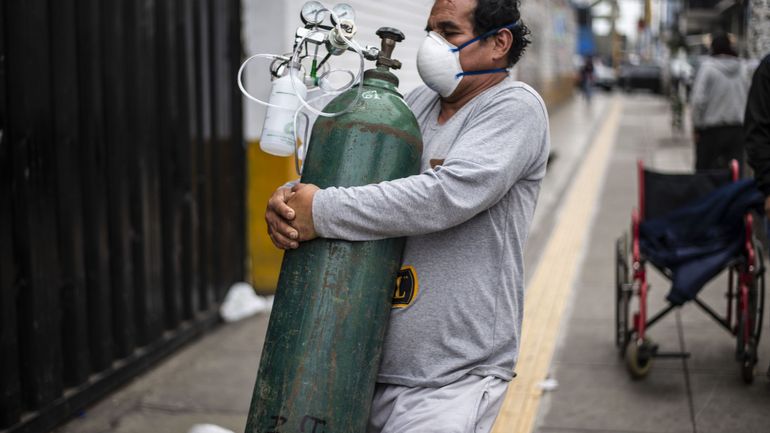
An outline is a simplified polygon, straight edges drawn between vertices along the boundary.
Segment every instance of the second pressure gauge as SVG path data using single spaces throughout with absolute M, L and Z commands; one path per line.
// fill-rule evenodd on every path
M 335 15 L 338 20 L 346 20 L 355 21 L 355 12 L 353 8 L 349 5 L 344 3 L 336 4 L 332 9 L 333 13 L 332 18 L 332 22 L 335 26 L 339 23 L 335 19 Z
M 307 25 L 317 25 L 323 22 L 327 14 L 327 11 L 321 3 L 317 1 L 307 1 L 303 6 L 301 10 L 301 18 L 303 23 Z

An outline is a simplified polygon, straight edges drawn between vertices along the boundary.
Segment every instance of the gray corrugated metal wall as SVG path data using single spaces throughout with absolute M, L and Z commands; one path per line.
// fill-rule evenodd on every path
M 234 79 L 240 60 L 240 5 L 238 0 L 6 0 L 0 3 L 0 270 L 0 430 L 41 432 L 50 429 L 217 321 L 216 306 L 230 284 L 243 279 L 244 239 L 244 171 L 240 97 Z

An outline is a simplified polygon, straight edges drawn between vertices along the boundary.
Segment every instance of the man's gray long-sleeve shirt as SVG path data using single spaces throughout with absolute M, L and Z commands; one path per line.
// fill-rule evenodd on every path
M 417 117 L 424 142 L 421 175 L 360 187 L 323 189 L 316 193 L 313 202 L 313 219 L 318 236 L 356 241 L 408 236 L 399 281 L 409 280 L 410 300 L 397 300 L 403 291 L 397 288 L 377 381 L 408 386 L 443 386 L 469 373 L 511 380 L 518 353 L 524 294 L 523 251 L 546 166 L 549 149 L 548 117 L 543 101 L 533 88 L 508 78 L 469 101 L 443 125 L 438 124 L 440 103 L 438 95 L 426 87 L 418 88 L 407 97 L 407 102 Z

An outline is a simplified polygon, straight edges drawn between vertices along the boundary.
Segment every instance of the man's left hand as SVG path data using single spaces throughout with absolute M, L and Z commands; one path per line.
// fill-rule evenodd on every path
M 314 195 L 320 189 L 312 184 L 305 184 L 299 183 L 292 188 L 293 194 L 286 204 L 295 211 L 295 218 L 291 221 L 290 225 L 296 229 L 299 233 L 299 242 L 311 240 L 317 237 L 315 230 L 313 221 L 312 208 Z

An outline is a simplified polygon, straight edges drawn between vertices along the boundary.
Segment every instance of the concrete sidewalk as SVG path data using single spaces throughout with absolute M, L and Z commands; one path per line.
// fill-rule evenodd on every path
M 739 365 L 734 359 L 735 339 L 693 305 L 688 304 L 653 327 L 648 335 L 659 344 L 662 351 L 689 351 L 693 356 L 688 360 L 656 360 L 648 377 L 640 382 L 631 380 L 614 346 L 614 241 L 621 233 L 629 229 L 631 209 L 636 205 L 636 159 L 641 158 L 648 167 L 663 170 L 686 171 L 692 168 L 693 148 L 689 136 L 672 134 L 667 100 L 649 95 L 625 96 L 621 126 L 604 183 L 582 269 L 561 328 L 560 340 L 550 374 L 560 386 L 542 399 L 537 431 L 541 433 L 600 432 L 627 433 L 757 433 L 770 431 L 770 385 L 764 374 L 770 361 L 770 345 L 765 320 L 764 339 L 760 344 L 758 375 L 753 385 L 744 385 L 739 374 Z M 726 309 L 726 276 L 722 275 L 703 289 L 701 297 L 722 315 Z M 656 313 L 663 305 L 669 285 L 653 271 L 648 271 L 652 285 L 650 313 Z
M 262 315 L 233 324 L 223 325 L 201 339 L 175 354 L 150 371 L 86 411 L 82 415 L 55 431 L 61 433 L 131 433 L 136 432 L 185 433 L 196 423 L 212 423 L 240 433 L 244 428 L 268 318 Z M 609 97 L 599 94 L 589 106 L 579 97 L 551 113 L 552 147 L 555 156 L 543 186 L 526 256 L 526 266 L 530 273 L 536 267 L 544 243 L 548 240 L 565 190 L 569 185 L 595 132 L 602 124 Z M 606 346 L 608 356 L 600 362 L 616 362 L 616 356 L 612 350 L 612 340 L 603 337 L 594 344 Z M 608 275 L 612 269 L 601 262 L 593 273 L 598 276 Z M 618 221 L 627 217 L 630 207 L 612 209 Z M 560 390 L 552 396 L 568 395 L 568 383 L 562 383 Z M 608 290 L 612 286 L 603 277 L 597 287 Z M 611 251 L 611 244 L 600 244 L 597 251 Z M 610 392 L 618 387 L 607 383 L 600 391 Z M 600 334 L 611 336 L 611 325 L 600 330 Z M 547 427 L 579 425 L 546 423 Z M 627 378 L 619 374 L 618 381 L 628 382 Z M 607 309 L 603 314 L 610 316 L 612 309 Z
M 237 323 L 221 325 L 207 335 L 176 353 L 148 372 L 87 410 L 77 417 L 54 432 L 66 433 L 185 433 L 195 424 L 215 424 L 239 433 L 243 432 L 269 316 L 263 314 Z

